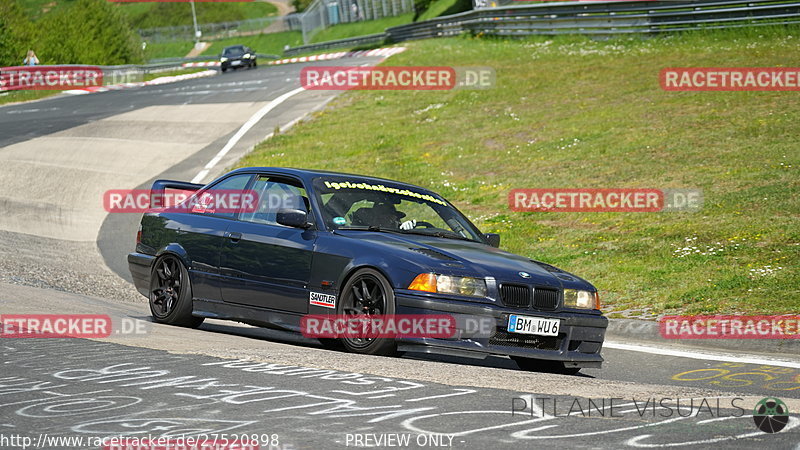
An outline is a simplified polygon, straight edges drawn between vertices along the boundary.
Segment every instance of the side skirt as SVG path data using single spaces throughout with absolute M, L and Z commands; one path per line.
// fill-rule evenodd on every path
M 192 316 L 214 319 L 237 321 L 251 325 L 273 329 L 286 331 L 301 332 L 300 322 L 303 314 L 297 314 L 263 308 L 232 304 L 219 301 L 194 298 Z

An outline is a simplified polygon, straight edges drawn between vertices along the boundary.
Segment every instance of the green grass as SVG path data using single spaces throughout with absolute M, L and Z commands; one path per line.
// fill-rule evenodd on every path
M 61 91 L 47 90 L 20 90 L 18 91 L 12 91 L 0 93 L 0 105 L 22 102 L 26 102 L 40 99 L 52 96 L 61 93 Z
M 176 41 L 174 42 L 148 42 L 145 51 L 145 60 L 174 57 L 184 57 L 194 48 L 194 42 L 186 41 Z
M 192 25 L 191 5 L 187 2 L 138 2 L 136 3 L 118 3 L 117 5 L 134 28 L 148 28 L 187 25 Z M 236 21 L 265 17 L 277 14 L 277 9 L 274 5 L 264 2 L 227 2 L 223 3 L 203 2 L 195 2 L 196 12 L 199 23 L 212 23 Z M 62 5 L 70 3 L 75 0 L 20 0 L 20 3 L 31 18 L 36 19 Z
M 410 13 L 397 16 L 384 18 L 376 20 L 365 21 L 341 24 L 321 30 L 314 35 L 311 40 L 312 43 L 321 42 L 384 32 L 385 28 L 411 23 L 414 14 Z
M 159 2 L 157 3 L 121 3 L 119 6 L 134 28 L 138 29 L 184 25 L 192 25 L 191 5 L 187 2 Z M 264 2 L 227 2 L 223 3 L 203 2 L 195 2 L 195 8 L 198 22 L 202 24 L 237 21 L 271 16 L 277 14 L 277 9 L 274 5 Z
M 606 311 L 644 310 L 650 313 L 796 313 L 800 308 L 800 138 L 800 99 L 795 92 L 663 92 L 657 77 L 662 67 L 791 65 L 800 49 L 799 28 L 786 31 L 762 29 L 732 33 L 696 33 L 660 39 L 595 42 L 581 38 L 510 40 L 451 38 L 406 43 L 410 49 L 384 64 L 430 66 L 492 66 L 497 72 L 497 87 L 488 90 L 420 91 L 353 91 L 342 94 L 325 112 L 260 145 L 239 163 L 243 166 L 288 166 L 347 171 L 402 180 L 437 190 L 456 204 L 486 232 L 501 232 L 504 249 L 560 266 L 592 281 L 600 290 Z M 508 210 L 507 196 L 510 189 L 539 187 L 698 188 L 704 190 L 705 207 L 697 213 L 519 213 Z M 691 255 L 678 256 L 689 246 Z
M 27 16 L 31 18 L 36 19 L 47 13 L 52 11 L 57 8 L 73 1 L 74 0 L 19 0 L 19 3 L 23 8 Z
M 428 9 L 423 12 L 416 21 L 428 20 L 444 15 L 448 15 L 472 9 L 472 5 L 471 1 L 457 0 L 439 0 L 432 2 Z
M 200 55 L 215 58 L 226 46 L 242 44 L 255 49 L 258 53 L 267 54 L 281 55 L 286 45 L 293 46 L 302 45 L 302 35 L 300 31 L 283 32 L 237 37 L 213 41 L 211 46 Z M 163 43 L 148 43 L 145 53 L 147 60 L 172 57 L 184 57 L 192 48 L 195 43 L 186 41 Z
M 300 31 L 288 31 L 282 32 L 232 38 L 214 41 L 212 45 L 202 54 L 206 56 L 216 56 L 227 46 L 240 44 L 247 45 L 259 53 L 266 54 L 282 55 L 285 45 L 293 46 L 302 45 L 302 35 Z

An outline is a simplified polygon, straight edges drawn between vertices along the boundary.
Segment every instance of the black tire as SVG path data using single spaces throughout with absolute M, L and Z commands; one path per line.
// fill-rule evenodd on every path
M 254 68 L 258 67 L 257 66 L 257 61 L 253 61 L 252 66 Z
M 225 73 L 227 70 L 227 68 L 222 67 L 221 70 L 222 73 Z
M 155 322 L 173 325 L 195 328 L 202 324 L 204 319 L 192 316 L 192 291 L 187 269 L 178 257 L 168 254 L 157 259 L 151 270 L 149 303 L 152 316 Z
M 356 271 L 349 279 L 342 289 L 337 307 L 337 314 L 359 315 L 363 314 L 370 315 L 374 314 L 391 315 L 395 314 L 395 301 L 394 292 L 389 282 L 379 271 L 367 267 Z M 339 340 L 348 352 L 364 354 L 388 356 L 396 354 L 397 345 L 394 339 L 388 338 L 354 338 L 344 337 Z
M 557 361 L 542 360 L 538 359 L 519 357 L 510 357 L 516 362 L 520 369 L 530 371 L 571 375 L 577 375 L 582 368 L 576 367 L 565 367 L 564 363 Z

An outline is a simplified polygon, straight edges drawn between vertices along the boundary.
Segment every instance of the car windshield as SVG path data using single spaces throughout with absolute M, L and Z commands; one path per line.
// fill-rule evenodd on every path
M 231 47 L 227 48 L 224 50 L 223 55 L 228 56 L 236 56 L 241 55 L 245 53 L 244 48 L 240 46 L 236 47 Z
M 448 238 L 484 242 L 482 236 L 475 226 L 456 209 L 436 194 L 383 181 L 366 180 L 353 177 L 331 177 L 318 177 L 313 182 L 315 194 L 320 205 L 324 222 L 329 229 L 358 229 L 427 235 Z

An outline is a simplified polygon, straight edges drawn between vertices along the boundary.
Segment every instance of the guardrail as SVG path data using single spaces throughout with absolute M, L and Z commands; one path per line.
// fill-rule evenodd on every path
M 197 62 L 214 60 L 218 60 L 219 55 L 217 53 L 212 55 L 204 55 L 192 57 L 180 57 L 160 58 L 149 60 L 148 64 L 142 67 L 153 67 L 155 68 L 163 66 L 179 66 L 184 63 L 191 62 Z M 281 55 L 256 53 L 256 57 L 264 59 L 280 59 Z
M 287 49 L 284 53 L 285 56 L 293 56 L 306 53 L 336 48 L 349 47 L 353 47 L 361 45 L 371 45 L 383 43 L 388 37 L 388 33 L 379 33 L 368 35 L 334 41 L 323 42 L 318 44 L 312 44 L 294 47 Z
M 420 22 L 388 28 L 383 34 L 386 42 L 394 43 L 412 40 L 452 36 L 468 33 L 475 35 L 517 36 L 576 34 L 604 37 L 619 35 L 646 35 L 702 29 L 713 29 L 796 24 L 800 23 L 800 1 L 760 0 L 704 0 L 628 1 L 624 0 L 603 2 L 564 2 L 529 5 L 519 5 L 480 9 Z M 289 56 L 307 52 L 362 45 L 358 40 L 364 36 L 290 48 L 284 54 Z

